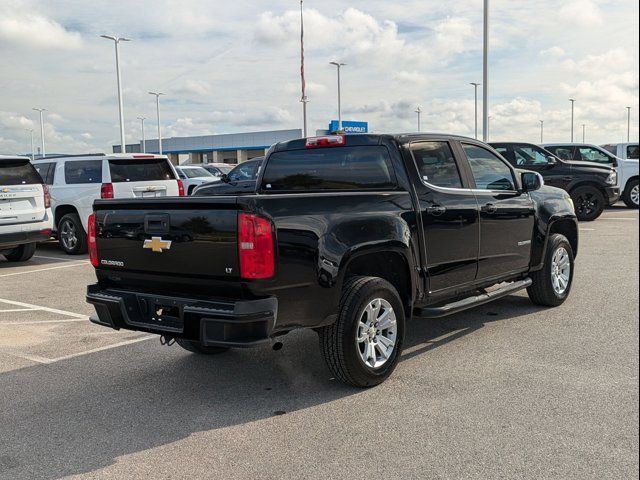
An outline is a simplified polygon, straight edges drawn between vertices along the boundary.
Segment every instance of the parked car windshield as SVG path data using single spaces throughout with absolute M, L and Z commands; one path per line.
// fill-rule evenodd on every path
M 206 177 L 210 177 L 214 176 L 213 174 L 204 168 L 200 167 L 192 167 L 188 168 L 181 168 L 182 173 L 188 178 Z
M 150 181 L 169 180 L 176 179 L 167 159 L 160 158 L 155 158 L 153 159 L 123 159 L 109 160 L 110 169 L 112 182 L 131 182 Z
M 42 184 L 43 180 L 28 160 L 17 159 L 15 160 L 0 160 L 0 185 L 10 186 L 13 185 L 38 184 Z
M 262 183 L 262 189 L 269 191 L 306 190 L 384 189 L 395 188 L 395 176 L 388 152 L 385 146 L 370 146 L 368 147 L 346 147 L 309 149 L 278 152 L 271 155 L 265 167 Z

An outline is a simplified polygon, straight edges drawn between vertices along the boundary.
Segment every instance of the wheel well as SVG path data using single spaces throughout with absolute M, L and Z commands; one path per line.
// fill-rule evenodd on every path
M 577 256 L 578 248 L 578 229 L 575 223 L 572 220 L 566 219 L 564 220 L 559 220 L 553 223 L 550 228 L 549 235 L 556 233 L 564 235 L 568 240 L 573 250 L 574 256 Z
M 57 228 L 60 221 L 65 215 L 73 213 L 78 214 L 77 210 L 74 206 L 70 205 L 62 205 L 57 207 L 56 206 L 54 217 L 54 228 L 58 229 Z
M 571 195 L 577 188 L 589 186 L 589 187 L 593 187 L 595 188 L 605 196 L 605 202 L 607 199 L 607 194 L 605 188 L 601 185 L 595 182 L 587 181 L 583 181 L 571 187 L 571 188 L 568 193 Z
M 407 319 L 411 317 L 411 305 L 412 301 L 411 280 L 409 268 L 407 261 L 400 253 L 389 251 L 364 254 L 356 257 L 347 265 L 347 269 L 345 273 L 345 278 L 356 276 L 371 276 L 383 278 L 395 287 L 402 300 L 405 310 L 405 314 Z
M 639 178 L 639 176 L 635 175 L 637 176 L 633 176 L 628 179 L 624 187 L 623 191 L 626 191 L 627 187 L 629 186 L 631 181 L 640 179 Z

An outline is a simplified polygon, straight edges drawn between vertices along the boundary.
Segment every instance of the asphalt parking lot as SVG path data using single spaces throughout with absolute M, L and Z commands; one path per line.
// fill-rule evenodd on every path
M 84 289 L 95 277 L 86 257 L 66 257 L 53 244 L 40 247 L 33 261 L 18 265 L 0 260 L 0 478 L 357 478 L 634 478 L 638 476 L 638 212 L 615 206 L 595 222 L 581 224 L 581 243 L 572 295 L 564 305 L 553 310 L 534 307 L 524 292 L 443 320 L 412 321 L 403 358 L 391 379 L 371 390 L 355 390 L 332 380 L 322 361 L 314 332 L 296 332 L 284 338 L 284 348 L 276 352 L 267 347 L 234 351 L 215 357 L 199 357 L 177 347 L 160 346 L 158 337 L 132 332 L 116 332 L 88 323 L 92 308 L 84 302 Z

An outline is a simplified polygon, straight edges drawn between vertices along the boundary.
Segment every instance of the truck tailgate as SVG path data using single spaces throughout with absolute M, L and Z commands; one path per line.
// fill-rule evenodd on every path
M 158 198 L 154 199 L 97 201 L 95 205 L 97 229 L 97 243 L 100 269 L 172 275 L 187 275 L 191 277 L 215 277 L 229 279 L 238 278 L 237 209 L 235 198 L 209 198 L 198 201 L 190 198 Z

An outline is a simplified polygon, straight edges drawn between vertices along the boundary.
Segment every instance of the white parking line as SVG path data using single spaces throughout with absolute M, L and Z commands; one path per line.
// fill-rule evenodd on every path
M 46 259 L 57 260 L 63 262 L 70 262 L 79 261 L 77 260 L 64 258 L 62 257 L 58 257 L 39 255 L 34 255 L 33 259 L 34 258 L 41 258 Z
M 11 313 L 15 312 L 32 311 L 37 311 L 37 309 L 29 308 L 19 308 L 15 309 L 4 309 L 0 310 L 0 313 Z
M 581 228 L 578 230 L 583 231 L 595 231 L 595 229 L 591 228 Z
M 48 312 L 76 318 L 86 320 L 89 316 L 57 309 L 41 306 L 0 298 L 0 303 L 4 303 L 33 310 L 45 311 Z
M 10 355 L 42 364 L 52 364 L 60 361 L 78 357 L 98 352 L 133 344 L 148 340 L 156 337 L 156 335 L 150 335 L 143 337 L 129 340 L 85 351 L 56 358 L 49 358 L 36 355 L 25 354 L 21 354 L 13 352 L 2 352 Z
M 629 221 L 637 220 L 637 217 L 612 217 L 602 216 L 601 219 L 606 220 L 631 220 Z
M 74 264 L 43 268 L 11 273 L 5 274 L 0 274 L 0 278 L 4 277 L 8 277 L 18 275 L 33 273 L 41 272 L 51 270 L 66 268 L 87 265 L 91 263 L 88 260 L 83 262 Z
M 48 320 L 19 321 L 5 322 L 0 322 L 0 327 L 7 325 L 31 325 L 42 324 L 63 323 L 82 322 L 86 322 L 89 317 L 82 319 L 70 319 Z

